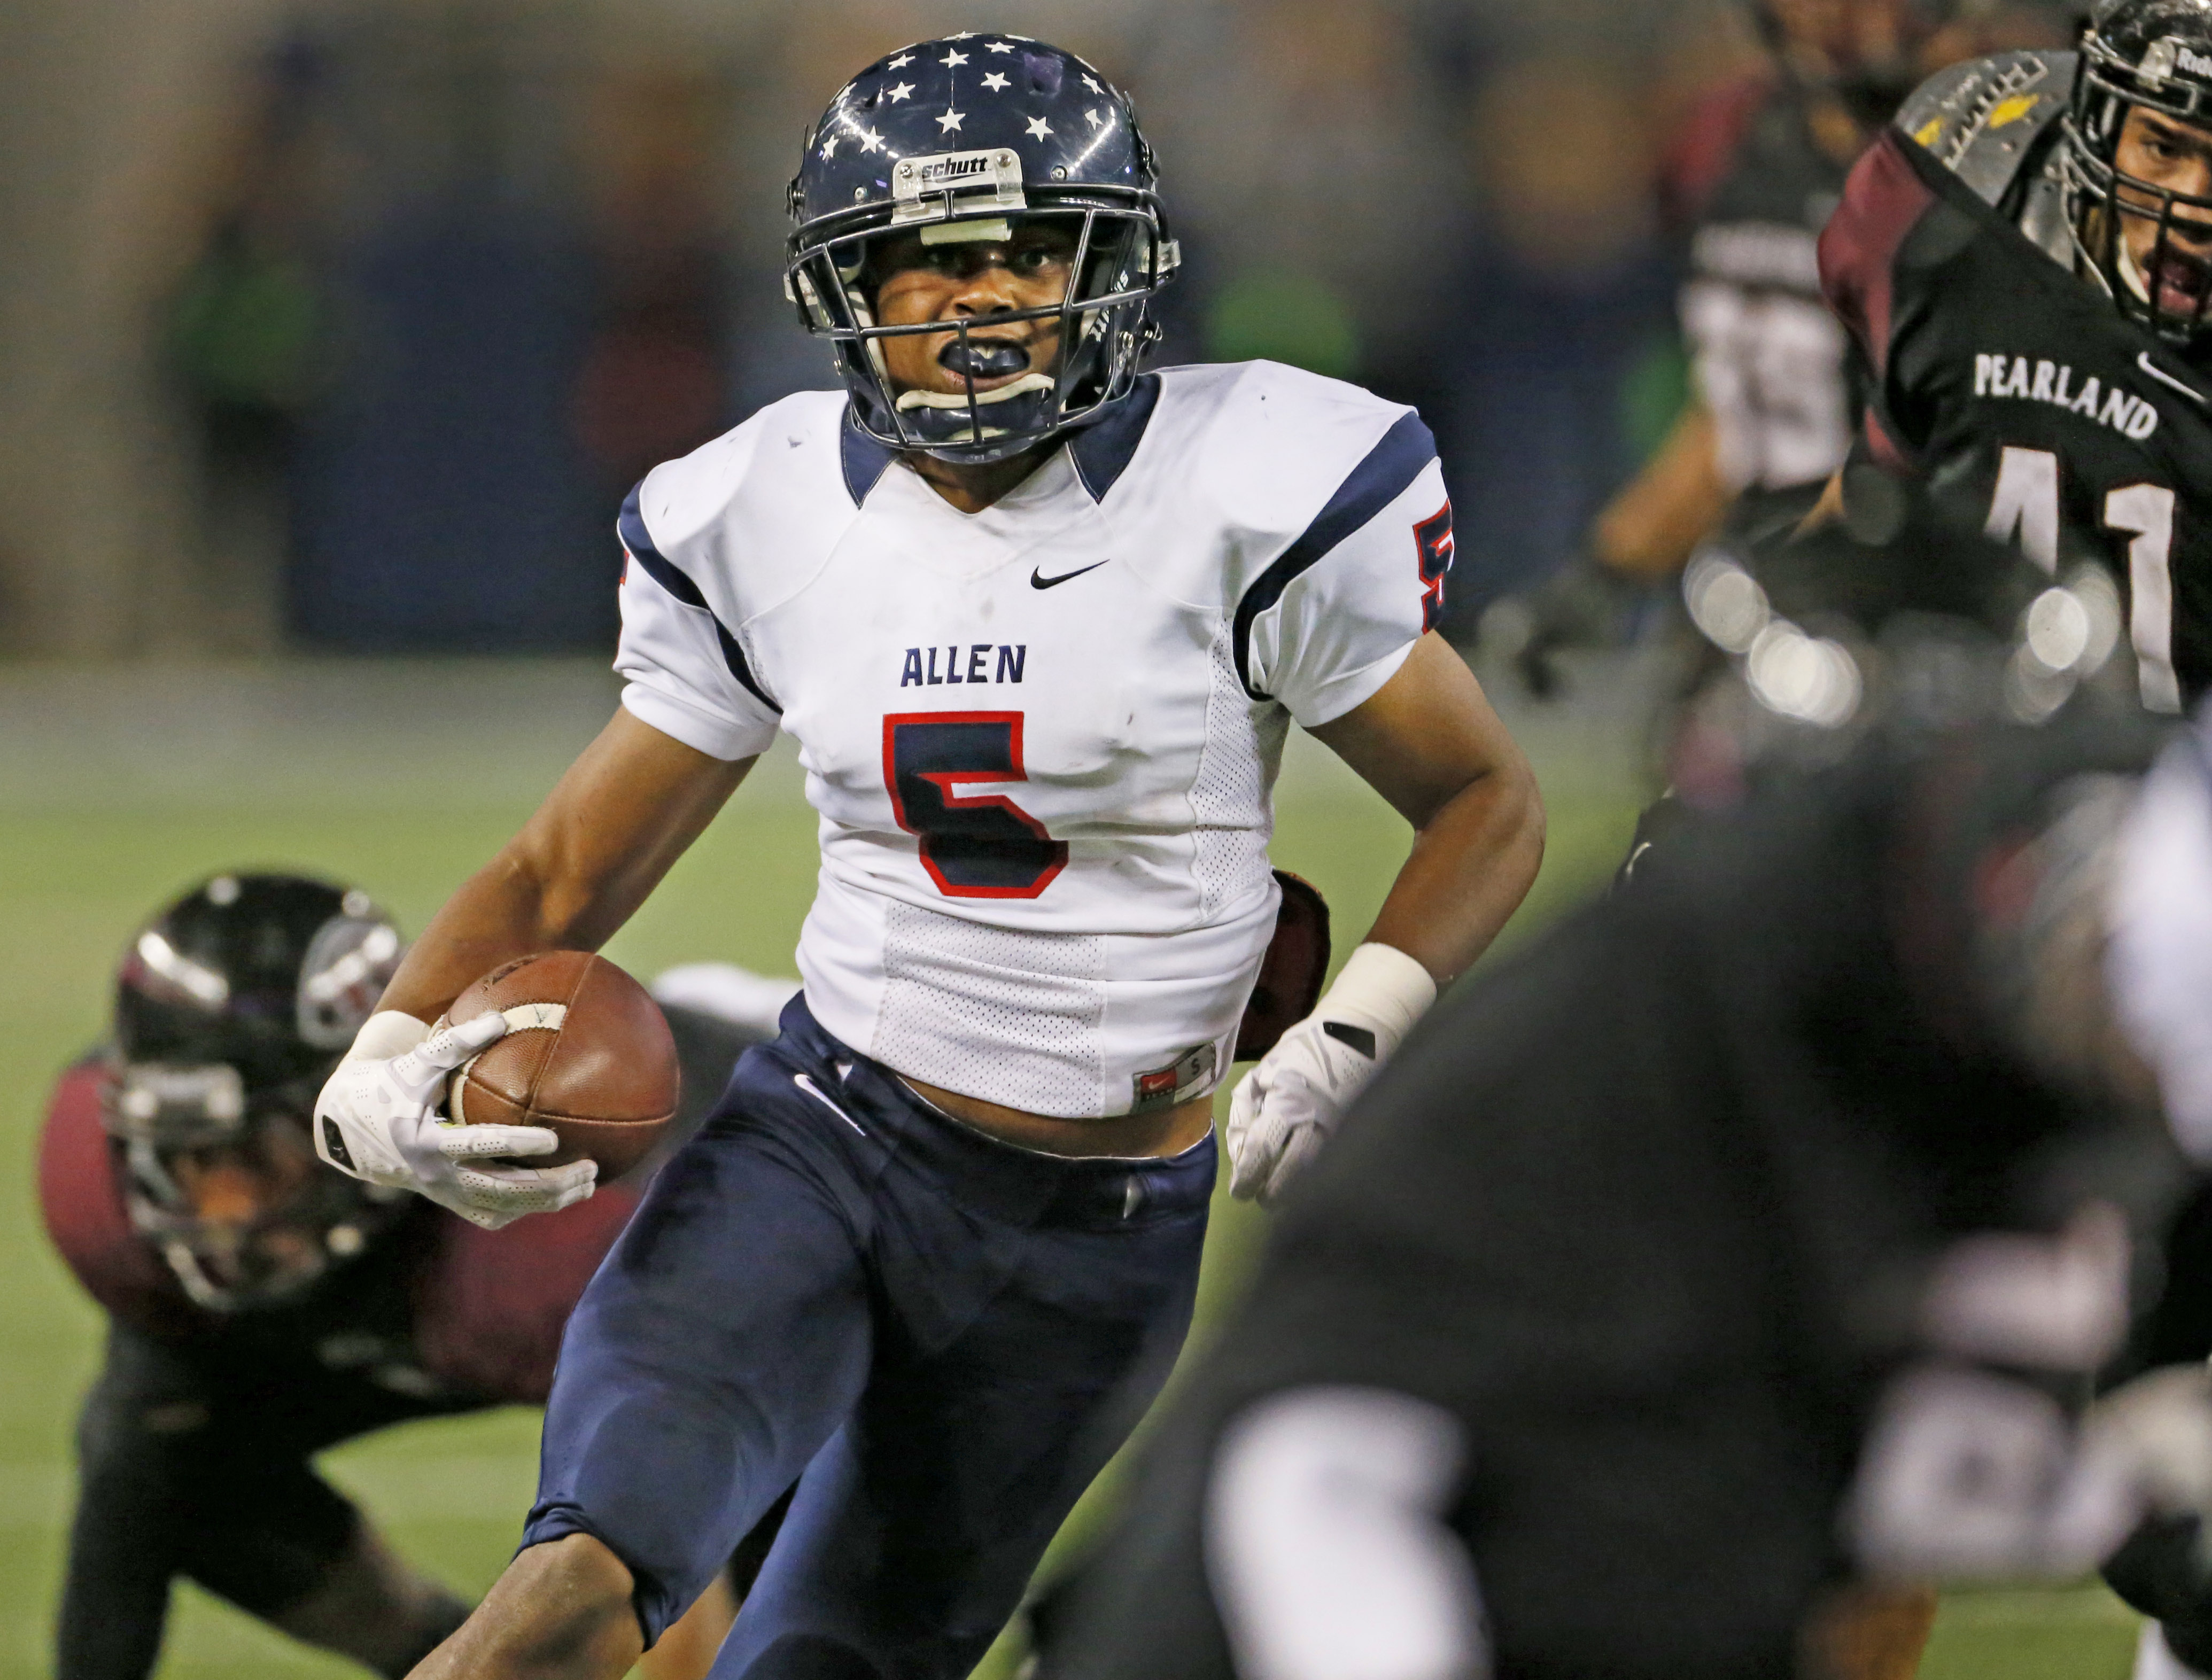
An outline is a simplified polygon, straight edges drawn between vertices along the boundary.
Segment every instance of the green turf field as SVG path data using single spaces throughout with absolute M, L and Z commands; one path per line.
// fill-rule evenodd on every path
M 612 701 L 601 675 L 574 667 L 305 667 L 281 670 L 140 672 L 124 681 L 79 671 L 0 670 L 0 1196 L 13 1214 L 0 1227 L 0 1680 L 46 1673 L 48 1622 L 70 1495 L 70 1424 L 97 1358 L 98 1318 L 47 1251 L 35 1214 L 32 1151 L 46 1080 L 100 1030 L 109 965 L 137 920 L 167 895 L 225 866 L 289 865 L 345 876 L 368 887 L 412 929 L 508 834 Z M 609 953 L 638 973 L 706 956 L 783 973 L 814 881 L 813 824 L 788 763 L 768 764 Z M 361 1497 L 408 1554 L 473 1593 L 504 1563 L 533 1484 L 536 1415 L 514 1410 L 400 1429 L 330 1454 L 327 1471 Z M 2121 1680 L 2132 1641 L 2132 1619 L 2100 1592 L 1982 1595 L 1950 1602 L 1924 1673 L 1945 1680 Z M 1405 828 L 1316 749 L 1294 753 L 1285 776 L 1277 860 L 1319 883 L 1335 907 L 1341 952 L 1366 925 L 1405 846 Z M 1633 811 L 1618 764 L 1574 731 L 1535 719 L 1528 732 L 1551 810 L 1551 843 L 1543 878 L 1508 940 L 1528 933 L 1602 879 L 1620 856 Z M 162 1675 L 234 1680 L 354 1674 L 187 1588 L 180 1590 Z M 1200 1330 L 1233 1294 L 1262 1231 L 1263 1216 L 1222 1202 L 1209 1254 Z

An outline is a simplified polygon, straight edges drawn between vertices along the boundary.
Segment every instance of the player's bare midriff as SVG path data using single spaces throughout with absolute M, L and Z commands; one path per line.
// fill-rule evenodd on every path
M 1029 1113 L 968 1096 L 900 1076 L 905 1083 L 925 1100 L 964 1124 L 1000 1141 L 1048 1154 L 1074 1158 L 1104 1157 L 1135 1158 L 1165 1157 L 1179 1154 L 1201 1142 L 1212 1125 L 1212 1096 L 1194 1098 L 1173 1107 L 1139 1113 L 1091 1119 L 1071 1119 Z

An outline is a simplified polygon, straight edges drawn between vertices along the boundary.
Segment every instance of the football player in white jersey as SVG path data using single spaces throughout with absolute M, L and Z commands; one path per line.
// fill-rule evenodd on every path
M 796 1482 L 790 1516 L 714 1672 L 721 1676 L 963 1676 L 1000 1631 L 1059 1522 L 1163 1381 L 1188 1325 L 1215 1163 L 1210 1107 L 1277 919 L 1269 795 L 1289 725 L 1313 731 L 1412 822 L 1415 840 L 1377 922 L 1311 1016 L 1291 1028 L 1236 1093 L 1226 1140 L 1237 1192 L 1272 1198 L 1328 1136 L 1347 1101 L 1522 901 L 1540 858 L 1542 811 L 1528 769 L 1460 659 L 1431 633 L 1451 558 L 1450 512 L 1430 436 L 1416 415 L 1352 387 L 1265 363 L 1141 372 L 1150 300 L 1176 261 L 1130 103 L 1079 58 L 1019 36 L 967 33 L 911 47 L 863 70 L 814 128 L 793 191 L 793 301 L 835 349 L 845 389 L 791 397 L 643 481 L 623 512 L 623 707 L 522 833 L 439 913 L 320 1101 L 319 1146 L 336 1166 L 426 1192 L 489 1224 L 589 1194 L 591 1168 L 483 1161 L 434 1111 L 441 1073 L 499 1034 L 498 1017 L 428 1028 L 474 977 L 513 955 L 605 942 L 711 819 L 781 728 L 797 737 L 820 825 L 822 868 L 781 1039 L 744 1060 L 716 1115 L 665 1170 L 568 1325 L 523 1550 L 479 1610 L 420 1674 L 617 1676 L 699 1593 L 738 1537 Z

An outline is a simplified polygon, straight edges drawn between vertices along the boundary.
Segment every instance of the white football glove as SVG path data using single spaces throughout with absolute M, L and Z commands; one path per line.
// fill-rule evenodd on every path
M 448 1074 L 505 1034 L 508 1023 L 495 1011 L 435 1031 L 404 1012 L 385 1011 L 372 1016 L 323 1089 L 315 1107 L 316 1152 L 331 1166 L 370 1183 L 414 1191 L 485 1229 L 496 1230 L 526 1214 L 556 1210 L 592 1196 L 598 1167 L 589 1160 L 543 1168 L 488 1162 L 486 1158 L 541 1155 L 559 1149 L 557 1134 L 544 1127 L 454 1125 L 439 1114 Z
M 1237 1087 L 1231 1102 L 1224 1140 L 1232 1165 L 1231 1195 L 1271 1205 L 1333 1133 L 1350 1103 L 1436 999 L 1437 985 L 1419 961 L 1392 947 L 1370 943 L 1358 947 L 1312 1014 L 1289 1029 Z

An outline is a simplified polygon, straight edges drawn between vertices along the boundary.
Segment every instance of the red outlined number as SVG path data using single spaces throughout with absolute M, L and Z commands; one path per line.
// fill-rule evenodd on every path
M 899 828 L 920 837 L 920 859 L 942 893 L 959 898 L 1036 898 L 1042 893 L 1068 861 L 1067 844 L 1052 840 L 1043 826 L 1003 795 L 962 793 L 962 784 L 1024 782 L 1023 735 L 1024 714 L 1019 712 L 949 712 L 886 715 L 884 723 L 884 773 Z
M 1423 634 L 1433 629 L 1443 613 L 1446 579 L 1454 560 L 1453 514 L 1449 500 L 1437 513 L 1416 524 L 1413 530 L 1417 548 L 1417 561 L 1423 597 Z

